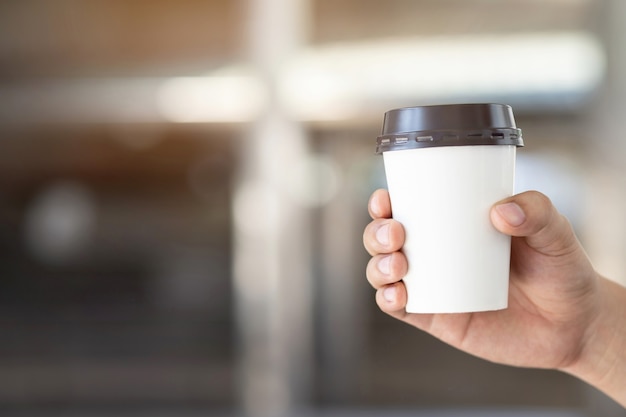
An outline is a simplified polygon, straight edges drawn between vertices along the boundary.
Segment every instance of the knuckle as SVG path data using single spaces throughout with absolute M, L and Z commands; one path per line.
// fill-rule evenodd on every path
M 547 208 L 552 206 L 552 202 L 549 197 L 548 197 L 544 194 L 538 191 L 529 191 L 525 193 L 528 196 L 532 202 L 532 204 L 538 207 Z

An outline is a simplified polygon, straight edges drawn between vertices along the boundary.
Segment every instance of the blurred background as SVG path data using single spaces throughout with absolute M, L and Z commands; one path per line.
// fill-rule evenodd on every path
M 499 366 L 462 354 L 378 311 L 364 273 L 368 257 L 361 242 L 369 193 L 385 184 L 382 159 L 373 154 L 384 111 L 403 106 L 458 102 L 503 102 L 512 105 L 527 146 L 518 152 L 517 191 L 537 189 L 547 194 L 570 219 L 599 271 L 626 285 L 626 146 L 621 116 L 626 110 L 626 3 L 622 0 L 131 0 L 5 0 L 0 2 L 0 409 L 4 415 L 38 415 L 403 416 L 602 416 L 623 415 L 623 410 L 597 391 L 562 373 Z

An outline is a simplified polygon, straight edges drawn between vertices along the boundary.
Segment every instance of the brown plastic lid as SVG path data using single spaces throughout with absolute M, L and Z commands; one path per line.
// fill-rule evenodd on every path
M 480 145 L 506 145 L 523 146 L 522 132 L 516 126 L 511 106 L 500 104 L 481 104 L 456 104 L 412 107 L 402 108 L 391 110 L 385 113 L 382 132 L 377 139 L 376 153 L 399 150 L 430 147 Z

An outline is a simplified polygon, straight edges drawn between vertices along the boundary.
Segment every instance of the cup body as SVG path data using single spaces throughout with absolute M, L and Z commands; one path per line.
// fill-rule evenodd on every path
M 403 250 L 408 262 L 408 271 L 404 279 L 408 296 L 406 311 L 413 313 L 455 313 L 503 309 L 507 307 L 510 257 L 510 237 L 498 232 L 490 222 L 490 209 L 492 204 L 513 194 L 516 147 L 512 145 L 499 146 L 479 145 L 439 147 L 384 152 L 383 156 L 393 215 L 405 228 L 405 242 Z
M 465 104 L 460 105 L 426 106 L 392 110 L 386 113 L 382 133 L 377 142 L 377 152 L 383 156 L 393 218 L 399 221 L 405 229 L 405 243 L 402 249 L 408 261 L 408 271 L 404 279 L 408 297 L 406 311 L 412 313 L 460 313 L 505 309 L 508 304 L 510 257 L 510 237 L 498 232 L 490 222 L 490 210 L 494 203 L 513 194 L 516 148 L 523 145 L 521 130 L 517 129 L 510 106 L 498 104 Z

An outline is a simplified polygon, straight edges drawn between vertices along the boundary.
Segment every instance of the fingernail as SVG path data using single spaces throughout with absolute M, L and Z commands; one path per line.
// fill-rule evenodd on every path
M 386 287 L 383 291 L 383 298 L 388 302 L 395 302 L 396 298 L 397 291 L 395 285 L 393 285 Z
M 391 255 L 387 256 L 386 256 L 381 259 L 380 260 L 377 265 L 378 270 L 385 275 L 389 275 L 390 271 L 390 267 Z
M 497 205 L 495 208 L 498 213 L 506 222 L 515 227 L 519 226 L 525 222 L 526 216 L 521 207 L 515 203 L 511 202 Z
M 379 243 L 383 245 L 388 245 L 390 240 L 389 237 L 389 224 L 385 222 L 376 232 L 376 238 Z

